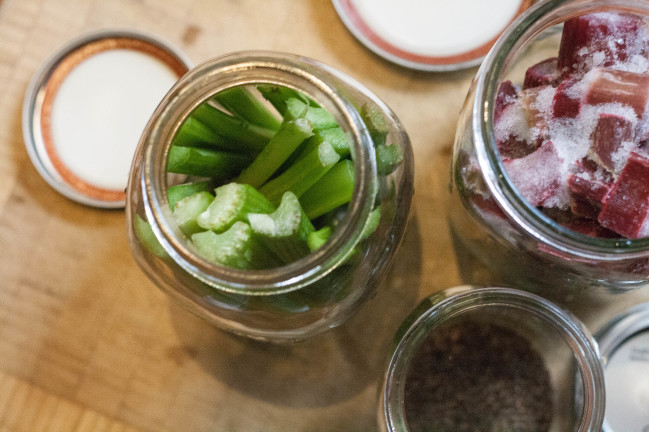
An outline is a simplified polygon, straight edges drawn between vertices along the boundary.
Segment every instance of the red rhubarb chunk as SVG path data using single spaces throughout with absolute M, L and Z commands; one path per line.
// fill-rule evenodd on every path
M 510 81 L 508 80 L 501 83 L 497 94 L 495 103 L 494 108 L 494 122 L 497 122 L 502 114 L 503 110 L 507 107 L 513 104 L 517 100 L 518 96 L 518 88 Z
M 523 89 L 538 87 L 549 85 L 554 85 L 559 82 L 560 76 L 560 72 L 557 65 L 558 61 L 557 57 L 553 57 L 540 62 L 527 69 L 524 80 Z
M 598 164 L 587 158 L 584 158 L 576 162 L 573 170 L 574 172 L 567 177 L 567 184 L 570 196 L 570 200 L 571 210 L 575 215 L 589 218 L 596 219 L 610 190 L 613 186 L 613 178 L 609 173 L 599 167 Z
M 612 114 L 601 114 L 593 133 L 593 150 L 601 162 L 604 167 L 611 171 L 619 171 L 615 168 L 621 163 L 618 159 L 617 154 L 624 142 L 628 142 L 633 140 L 634 132 L 633 125 L 627 118 Z
M 524 198 L 533 206 L 541 206 L 546 201 L 554 196 L 559 189 L 561 182 L 561 171 L 560 173 L 561 160 L 554 145 L 551 141 L 547 141 L 532 153 L 524 157 L 516 159 L 507 159 L 503 160 L 503 164 L 509 177 L 523 198 Z
M 572 230 L 591 237 L 602 238 L 617 238 L 620 236 L 614 232 L 603 227 L 595 220 L 588 218 L 576 218 L 572 220 L 564 223 L 565 227 Z
M 625 61 L 631 56 L 640 52 L 640 45 L 639 40 L 644 37 L 645 32 L 641 18 L 632 15 L 603 13 L 595 13 L 569 19 L 565 22 L 559 49 L 558 62 L 559 68 L 565 69 L 570 73 L 577 71 L 585 72 L 593 66 L 611 67 L 616 63 Z
M 637 238 L 641 235 L 649 210 L 649 159 L 633 152 L 609 194 L 598 217 L 598 221 L 604 226 L 627 238 Z
M 575 90 L 576 81 L 572 79 L 566 79 L 558 87 L 554 96 L 552 108 L 554 118 L 575 118 L 579 113 L 581 105 L 581 95 Z
M 576 215 L 591 218 L 596 218 L 601 210 L 604 202 L 608 194 L 612 187 L 612 183 L 604 179 L 597 178 L 593 176 L 570 174 L 567 180 L 568 188 L 570 192 L 571 204 L 571 210 Z
M 607 103 L 618 103 L 632 107 L 638 117 L 641 119 L 646 110 L 649 99 L 649 75 L 619 70 L 598 68 L 592 71 L 593 77 L 589 84 L 585 97 L 585 104 L 595 105 Z

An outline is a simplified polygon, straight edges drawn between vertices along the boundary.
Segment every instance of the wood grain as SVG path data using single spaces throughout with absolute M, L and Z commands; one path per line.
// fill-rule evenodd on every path
M 345 28 L 328 0 L 2 0 L 0 7 L 0 432 L 47 431 L 375 431 L 377 391 L 390 341 L 399 323 L 424 295 L 462 283 L 445 218 L 449 161 L 457 117 L 475 70 L 441 74 L 416 73 L 390 64 L 361 47 Z M 138 269 L 127 247 L 124 212 L 98 210 L 76 204 L 56 193 L 38 174 L 27 157 L 21 133 L 21 107 L 28 80 L 48 55 L 71 39 L 89 31 L 108 28 L 131 28 L 157 34 L 182 49 L 196 63 L 236 50 L 267 49 L 302 54 L 326 62 L 366 84 L 393 108 L 409 132 L 416 157 L 415 197 L 412 220 L 395 268 L 381 285 L 375 298 L 344 325 L 314 339 L 286 347 L 262 344 L 224 334 L 174 306 Z M 638 299 L 627 295 L 614 304 L 616 311 Z

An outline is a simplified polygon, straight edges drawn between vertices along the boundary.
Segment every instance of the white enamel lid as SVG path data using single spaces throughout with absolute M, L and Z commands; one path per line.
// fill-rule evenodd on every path
M 427 71 L 446 71 L 460 69 L 478 65 L 499 36 L 516 17 L 531 5 L 532 0 L 501 0 L 495 1 L 473 0 L 332 0 L 335 8 L 342 21 L 354 36 L 369 49 L 388 60 L 405 67 Z
M 142 131 L 158 104 L 173 85 L 190 67 L 190 63 L 179 51 L 154 36 L 131 31 L 111 30 L 97 32 L 82 36 L 68 43 L 48 59 L 34 75 L 26 93 L 23 108 L 23 134 L 28 153 L 34 165 L 44 179 L 56 190 L 69 198 L 86 205 L 103 208 L 123 208 L 125 204 L 125 190 L 133 156 Z

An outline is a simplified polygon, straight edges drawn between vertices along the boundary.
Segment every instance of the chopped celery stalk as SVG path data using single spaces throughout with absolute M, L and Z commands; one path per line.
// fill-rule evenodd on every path
M 312 231 L 309 235 L 307 239 L 307 244 L 309 248 L 312 252 L 318 249 L 324 245 L 328 240 L 333 232 L 333 228 L 328 225 L 316 231 Z
M 210 179 L 205 181 L 199 181 L 181 184 L 170 186 L 167 190 L 167 195 L 169 204 L 172 210 L 177 202 L 186 197 L 202 191 L 210 192 L 214 190 L 215 184 Z
M 203 103 L 192 112 L 191 117 L 195 118 L 220 135 L 227 138 L 237 141 L 242 152 L 252 152 L 257 153 L 261 151 L 275 133 L 275 130 L 261 127 L 236 118 L 207 103 Z
M 191 147 L 208 147 L 223 150 L 232 150 L 236 151 L 240 149 L 240 145 L 235 141 L 225 138 L 218 134 L 198 120 L 190 116 L 183 123 L 172 139 L 172 145 Z
M 350 147 L 344 132 L 339 127 L 326 129 L 314 130 L 314 135 L 303 142 L 283 164 L 277 171 L 278 173 L 282 173 L 295 163 L 301 160 L 320 144 L 325 141 L 329 142 L 337 153 L 343 158 L 350 156 Z
M 360 113 L 362 119 L 367 127 L 375 146 L 377 146 L 385 144 L 387 135 L 389 132 L 389 128 L 387 125 L 385 117 L 379 108 L 373 105 L 364 104 L 361 108 Z
M 312 186 L 300 196 L 300 202 L 307 216 L 312 220 L 350 201 L 352 197 L 354 188 L 354 165 L 352 161 L 348 159 L 343 159 L 335 165 Z
M 403 160 L 403 154 L 401 149 L 397 144 L 386 145 L 382 144 L 375 147 L 377 170 L 378 175 L 386 176 L 394 172 Z
M 206 210 L 198 216 L 197 221 L 198 225 L 202 228 L 218 232 L 222 232 L 228 229 L 237 221 L 247 221 L 248 213 L 272 213 L 276 208 L 259 192 L 254 188 L 246 184 L 230 183 L 215 189 L 215 198 Z
M 200 177 L 209 177 L 221 179 L 226 179 L 231 178 L 238 174 L 250 161 L 250 156 L 241 154 L 202 148 L 191 147 L 171 146 L 168 154 L 167 171 L 175 173 L 184 174 Z
M 205 231 L 194 234 L 190 238 L 192 243 L 199 253 L 208 260 L 222 265 L 239 269 L 259 269 L 276 267 L 281 264 L 266 248 L 254 239 L 250 226 L 246 222 L 237 221 L 228 230 L 220 234 L 210 231 Z
M 259 96 L 254 94 L 251 89 L 245 86 L 237 86 L 223 91 L 214 96 L 217 101 L 229 111 L 241 119 L 257 125 L 263 127 L 273 130 L 280 129 L 281 121 L 275 110 L 269 109 Z
M 350 156 L 350 147 L 349 142 L 343 130 L 339 127 L 334 127 L 332 128 L 315 130 L 314 133 L 315 137 L 318 137 L 321 141 L 325 141 L 329 142 L 339 155 L 344 158 Z
M 286 101 L 291 98 L 294 98 L 300 100 L 313 106 L 317 106 L 314 101 L 310 100 L 305 96 L 299 92 L 293 89 L 287 87 L 268 84 L 258 84 L 257 88 L 264 98 L 270 102 L 278 111 L 284 117 L 286 110 Z
M 252 213 L 248 215 L 250 225 L 259 240 L 273 253 L 285 263 L 291 263 L 307 255 L 310 251 L 307 244 L 308 235 L 315 229 L 304 213 L 295 194 L 287 191 L 282 197 L 281 202 L 276 211 L 270 214 L 260 214 Z
M 202 230 L 197 221 L 198 216 L 205 211 L 214 199 L 214 196 L 208 192 L 202 191 L 193 194 L 182 199 L 176 203 L 173 209 L 173 216 L 181 231 L 186 235 L 190 235 Z
M 305 139 L 312 135 L 312 131 L 310 123 L 302 118 L 284 122 L 274 137 L 270 140 L 268 144 L 249 166 L 240 174 L 236 181 L 239 183 L 245 183 L 257 188 L 267 181 L 271 176 L 298 147 Z
M 324 108 L 311 106 L 301 100 L 294 98 L 289 98 L 286 102 L 287 109 L 284 115 L 284 119 L 294 119 L 303 118 L 311 122 L 314 129 L 324 129 L 336 127 L 339 125 L 338 124 L 333 116 L 326 110 Z
M 290 191 L 299 197 L 312 186 L 321 178 L 339 161 L 340 157 L 328 142 L 323 142 L 313 149 L 303 158 L 295 163 L 280 175 L 264 184 L 259 190 L 271 203 L 276 204 L 281 200 L 282 196 L 286 191 Z
M 381 216 L 381 205 L 377 205 L 369 214 L 368 219 L 365 225 L 361 234 L 361 240 L 366 239 L 372 235 L 377 228 L 379 224 Z
M 139 214 L 135 214 L 133 221 L 133 228 L 135 236 L 143 247 L 150 252 L 159 257 L 166 257 L 167 253 L 157 239 L 148 222 L 142 218 Z

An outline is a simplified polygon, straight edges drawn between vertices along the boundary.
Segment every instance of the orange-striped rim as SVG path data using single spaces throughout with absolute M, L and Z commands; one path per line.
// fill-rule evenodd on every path
M 43 142 L 46 153 L 55 169 L 65 182 L 77 191 L 87 197 L 104 202 L 119 202 L 125 200 L 125 191 L 100 188 L 89 183 L 75 175 L 63 162 L 59 156 L 53 139 L 51 121 L 52 107 L 58 91 L 62 83 L 75 67 L 90 57 L 100 52 L 117 49 L 128 49 L 138 51 L 153 56 L 170 67 L 179 78 L 187 72 L 188 68 L 181 60 L 162 47 L 144 40 L 123 36 L 105 38 L 92 41 L 77 48 L 64 57 L 56 66 L 44 87 L 44 95 L 41 110 L 40 123 Z
M 519 15 L 531 6 L 533 0 L 523 0 L 517 12 L 510 22 L 492 39 L 474 49 L 460 54 L 449 56 L 431 56 L 421 55 L 404 50 L 394 45 L 387 41 L 373 30 L 362 18 L 353 0 L 339 0 L 339 5 L 352 26 L 375 47 L 379 50 L 395 58 L 402 60 L 407 63 L 433 67 L 438 66 L 446 66 L 466 63 L 485 56 L 509 24 Z

